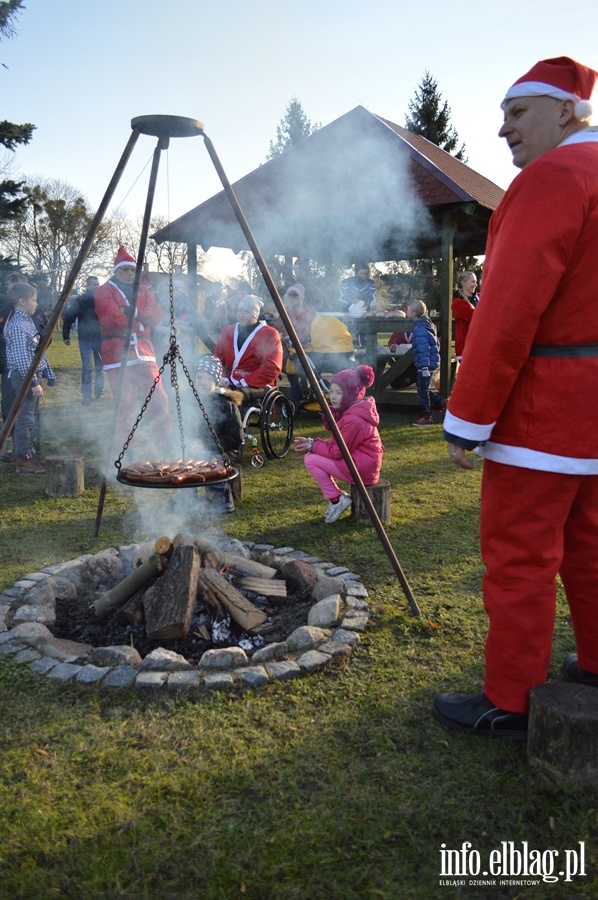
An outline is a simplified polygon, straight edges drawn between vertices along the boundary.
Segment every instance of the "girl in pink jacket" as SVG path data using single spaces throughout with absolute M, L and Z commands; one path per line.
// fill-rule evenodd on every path
M 375 376 L 372 368 L 366 364 L 353 369 L 341 370 L 332 377 L 329 400 L 333 415 L 357 469 L 365 485 L 375 484 L 379 478 L 384 449 L 378 432 L 379 416 L 374 399 L 365 395 L 366 388 L 373 384 Z M 327 441 L 319 438 L 297 437 L 294 442 L 294 449 L 305 456 L 304 461 L 306 467 L 321 489 L 324 497 L 329 501 L 324 521 L 328 523 L 334 523 L 351 504 L 351 496 L 340 490 L 335 479 L 352 484 L 353 479 L 334 438 Z M 324 426 L 330 428 L 325 418 Z

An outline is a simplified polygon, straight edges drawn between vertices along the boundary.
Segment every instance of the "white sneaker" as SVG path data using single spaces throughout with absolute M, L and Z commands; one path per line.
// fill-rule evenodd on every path
M 342 514 L 346 510 L 351 506 L 352 502 L 351 496 L 344 492 L 342 492 L 339 499 L 336 503 L 329 502 L 329 507 L 325 519 L 325 523 L 334 523 Z

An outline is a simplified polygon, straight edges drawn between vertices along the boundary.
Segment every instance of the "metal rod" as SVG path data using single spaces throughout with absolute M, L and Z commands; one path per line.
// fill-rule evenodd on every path
M 106 471 L 113 453 L 115 435 L 120 415 L 128 357 L 133 330 L 135 315 L 145 253 L 150 225 L 152 209 L 159 167 L 161 150 L 168 148 L 169 141 L 168 137 L 159 137 L 153 157 L 139 246 L 131 299 L 128 309 L 128 320 L 120 366 L 117 392 L 114 402 L 114 410 L 110 435 L 110 441 L 105 466 Z M 107 476 L 103 473 L 98 502 L 94 533 L 97 538 L 100 529 L 107 488 Z
M 311 386 L 317 397 L 323 412 L 370 516 L 376 531 L 400 583 L 413 615 L 421 616 L 421 612 L 385 530 L 335 420 L 332 415 L 317 379 L 308 361 L 307 357 L 258 246 L 255 240 L 233 189 L 226 175 L 209 137 L 203 132 L 205 145 L 218 174 L 225 192 L 256 261 L 266 285 Z
M 67 277 L 61 294 L 44 329 L 27 373 L 8 413 L 0 435 L 0 452 L 6 443 L 42 357 L 51 341 L 53 332 L 81 268 L 88 254 L 93 241 L 139 136 L 139 131 L 134 130 L 131 135 L 104 196 L 93 219 L 82 246 Z

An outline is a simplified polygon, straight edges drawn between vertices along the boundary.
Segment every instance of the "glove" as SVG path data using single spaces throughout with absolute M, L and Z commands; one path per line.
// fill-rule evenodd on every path
M 430 371 L 428 367 L 425 367 L 420 370 L 422 376 L 425 377 L 430 377 Z

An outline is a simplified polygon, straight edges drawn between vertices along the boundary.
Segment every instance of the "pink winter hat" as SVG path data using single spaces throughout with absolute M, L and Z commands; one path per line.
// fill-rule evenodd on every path
M 340 408 L 342 412 L 349 406 L 365 396 L 366 389 L 374 383 L 375 377 L 374 369 L 367 365 L 361 365 L 353 369 L 345 369 L 338 372 L 331 377 L 331 383 L 337 384 L 343 393 L 342 403 Z

